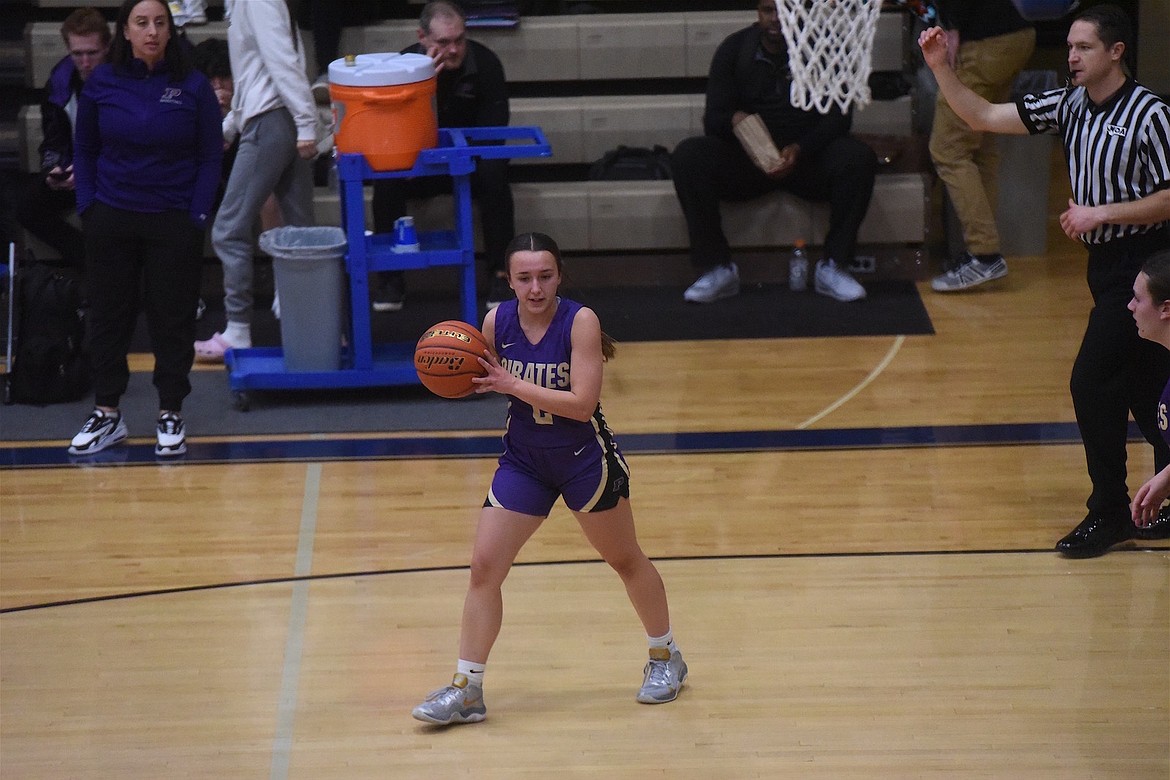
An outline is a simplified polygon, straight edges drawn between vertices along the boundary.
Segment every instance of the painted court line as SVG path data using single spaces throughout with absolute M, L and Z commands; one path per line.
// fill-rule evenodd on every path
M 296 707 L 306 626 L 309 583 L 307 579 L 299 579 L 293 584 L 288 631 L 285 647 L 276 726 L 273 745 L 270 780 L 286 780 L 289 773 Z M 318 509 L 322 464 L 313 462 L 307 466 L 295 566 L 295 577 L 307 578 L 312 572 L 312 557 Z
M 878 377 L 892 361 L 900 349 L 905 340 L 906 336 L 898 336 L 885 356 L 871 372 L 857 385 L 847 393 L 835 401 L 820 412 L 796 426 L 796 430 L 803 430 L 814 424 L 845 404 Z

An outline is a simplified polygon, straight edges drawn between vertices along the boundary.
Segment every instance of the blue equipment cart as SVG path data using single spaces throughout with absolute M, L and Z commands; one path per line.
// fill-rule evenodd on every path
M 418 269 L 439 266 L 460 266 L 460 305 L 458 319 L 475 325 L 477 321 L 474 244 L 470 174 L 475 170 L 476 158 L 491 159 L 551 156 L 551 148 L 539 127 L 477 127 L 473 128 L 439 128 L 439 145 L 421 151 L 412 169 L 397 171 L 374 171 L 360 153 L 338 154 L 337 164 L 342 224 L 348 243 L 345 261 L 349 284 L 350 321 L 340 369 L 331 371 L 286 371 L 281 347 L 265 347 L 229 350 L 224 357 L 235 407 L 243 412 L 249 405 L 249 390 L 345 388 L 419 384 L 413 363 L 415 342 L 372 343 L 368 276 L 373 271 Z M 419 252 L 394 253 L 394 234 L 366 234 L 363 183 L 372 179 L 416 177 L 423 176 L 449 176 L 453 178 L 454 230 L 418 232 Z

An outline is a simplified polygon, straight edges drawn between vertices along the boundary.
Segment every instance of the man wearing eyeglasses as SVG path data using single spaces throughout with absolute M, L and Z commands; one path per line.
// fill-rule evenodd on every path
M 71 13 L 61 25 L 61 34 L 68 52 L 54 67 L 45 88 L 46 96 L 41 108 L 43 139 L 39 147 L 40 169 L 33 177 L 16 215 L 22 227 L 58 252 L 65 264 L 80 270 L 84 269 L 84 246 L 81 232 L 65 218 L 76 210 L 73 173 L 73 129 L 78 94 L 94 69 L 105 61 L 111 41 L 110 27 L 101 13 L 93 8 L 81 8 Z

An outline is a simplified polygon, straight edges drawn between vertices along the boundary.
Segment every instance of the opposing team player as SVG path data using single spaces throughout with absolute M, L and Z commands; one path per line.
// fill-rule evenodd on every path
M 689 671 L 672 636 L 666 592 L 658 571 L 638 544 L 629 499 L 629 470 L 604 419 L 599 401 L 604 363 L 615 350 L 593 310 L 557 295 L 562 269 L 560 250 L 552 237 L 536 232 L 514 237 L 504 252 L 508 281 L 516 296 L 487 313 L 481 330 L 496 353 L 481 360 L 489 374 L 476 380 L 479 393 L 496 392 L 509 396 L 505 446 L 479 518 L 471 562 L 469 586 L 463 609 L 458 666 L 451 684 L 430 694 L 412 713 L 416 719 L 435 724 L 479 722 L 486 716 L 483 694 L 483 672 L 502 623 L 502 585 L 520 549 L 544 521 L 558 497 L 563 497 L 591 544 L 620 577 L 648 636 L 650 655 L 637 701 L 652 704 L 674 701 Z
M 1094 302 L 1069 384 L 1092 487 L 1086 518 L 1055 545 L 1067 557 L 1094 557 L 1131 538 L 1163 538 L 1170 534 L 1170 517 L 1140 529 L 1132 522 L 1126 478 L 1128 413 L 1154 450 L 1155 472 L 1170 466 L 1170 446 L 1162 440 L 1155 416 L 1159 396 L 1170 375 L 1170 353 L 1139 336 L 1127 307 L 1135 279 L 1146 257 L 1170 246 L 1170 105 L 1133 80 L 1125 62 L 1133 50 L 1133 26 L 1118 6 L 1095 5 L 1074 18 L 1067 36 L 1069 86 L 1023 97 L 1016 103 L 992 104 L 963 85 L 949 65 L 943 29 L 924 30 L 918 43 L 950 107 L 975 130 L 1005 133 L 1060 134 L 1071 174 L 1072 197 L 1059 222 L 1068 237 L 1081 240 L 1088 249 L 1088 283 Z

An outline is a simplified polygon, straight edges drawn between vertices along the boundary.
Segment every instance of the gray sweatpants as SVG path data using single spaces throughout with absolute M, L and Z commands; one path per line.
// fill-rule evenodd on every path
M 314 225 L 312 162 L 298 157 L 296 129 L 290 113 L 285 108 L 278 108 L 253 118 L 245 125 L 225 193 L 212 229 L 212 245 L 223 266 L 226 316 L 229 321 L 250 324 L 253 301 L 253 261 L 256 225 L 262 207 L 269 195 L 276 194 L 284 225 L 309 226 Z

